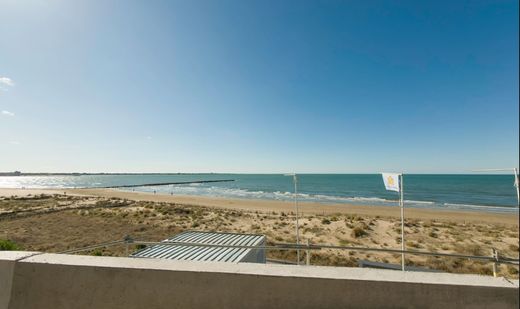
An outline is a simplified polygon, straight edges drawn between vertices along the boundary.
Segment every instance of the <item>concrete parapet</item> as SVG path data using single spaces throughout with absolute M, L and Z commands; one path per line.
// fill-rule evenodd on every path
M 0 309 L 8 308 L 12 288 L 12 284 L 14 273 L 14 269 L 16 262 L 24 258 L 32 256 L 39 253 L 38 252 L 16 251 L 0 251 Z
M 48 254 L 36 254 L 29 252 L 0 252 L 0 309 L 37 308 L 194 308 L 342 308 L 346 307 L 360 308 L 519 308 L 518 281 L 483 276 L 409 272 L 355 268 L 253 264 L 245 263 L 189 262 L 166 260 Z

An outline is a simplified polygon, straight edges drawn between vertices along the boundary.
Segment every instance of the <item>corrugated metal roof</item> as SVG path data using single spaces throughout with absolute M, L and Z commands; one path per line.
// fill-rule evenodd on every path
M 131 255 L 131 257 L 148 258 L 156 258 L 178 260 L 209 261 L 234 262 L 240 262 L 249 253 L 255 249 L 239 248 L 207 247 L 177 245 L 155 245 L 143 249 Z M 162 242 L 181 242 L 207 244 L 238 245 L 249 246 L 257 246 L 262 245 L 265 240 L 265 236 L 261 235 L 249 234 L 221 233 L 213 232 L 187 231 L 165 240 Z

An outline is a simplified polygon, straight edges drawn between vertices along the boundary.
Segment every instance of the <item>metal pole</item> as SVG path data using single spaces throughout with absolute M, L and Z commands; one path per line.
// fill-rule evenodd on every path
M 493 276 L 496 277 L 497 277 L 497 266 L 498 254 L 495 248 L 493 248 L 492 251 L 492 258 L 496 259 L 493 262 Z
M 310 264 L 310 250 L 307 249 L 306 252 L 306 265 L 309 266 Z M 307 239 L 306 244 L 307 242 L 307 247 L 309 247 L 309 239 Z
M 126 235 L 124 238 L 125 246 L 126 244 L 125 250 L 126 256 L 129 256 L 129 244 L 133 242 L 133 240 L 130 235 Z
M 299 246 L 299 210 L 297 197 L 298 193 L 297 188 L 297 176 L 295 173 L 293 177 L 294 187 L 294 193 L 295 191 L 294 199 L 296 211 L 296 242 Z M 299 266 L 300 262 L 300 250 L 297 250 L 297 263 Z
M 401 220 L 401 248 L 403 252 L 402 253 L 402 271 L 406 270 L 405 269 L 405 252 L 404 254 L 405 248 L 404 225 L 404 198 L 403 200 L 404 190 L 403 176 L 401 173 L 400 181 L 401 179 L 400 188 L 400 200 Z
M 519 206 L 520 208 L 520 187 L 519 189 L 520 184 L 519 180 L 518 169 L 516 168 L 514 168 L 514 173 L 515 179 L 514 186 L 516 187 L 517 199 L 517 206 Z

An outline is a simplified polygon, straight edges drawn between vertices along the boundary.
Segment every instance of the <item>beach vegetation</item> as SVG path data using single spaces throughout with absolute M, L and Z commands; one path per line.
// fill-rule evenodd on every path
M 339 244 L 342 246 L 347 246 L 351 243 L 346 239 L 344 239 L 340 238 L 339 240 Z
M 316 235 L 316 236 L 320 236 L 324 234 L 323 229 L 320 228 L 316 226 L 312 226 L 314 227 L 307 227 L 303 229 L 304 233 L 308 233 Z
M 519 274 L 519 270 L 518 268 L 511 265 L 508 265 L 507 268 L 509 274 L 513 275 L 517 275 Z
M 359 238 L 364 236 L 368 234 L 367 233 L 361 226 L 356 226 L 352 231 L 351 235 L 355 238 Z
M 430 231 L 428 234 L 428 236 L 434 238 L 438 238 L 438 234 L 433 231 Z
M 14 242 L 10 240 L 8 240 L 0 239 L 0 251 L 13 251 L 20 250 L 20 247 Z
M 135 249 L 138 250 L 140 250 L 146 248 L 146 245 L 142 244 L 137 244 L 136 246 L 135 244 Z
M 409 242 L 406 242 L 407 247 L 416 248 L 421 248 L 420 244 L 416 242 L 412 241 L 407 241 Z
M 479 256 L 483 255 L 483 251 L 481 246 L 477 244 L 473 243 L 469 244 L 461 244 L 455 247 L 455 251 L 462 254 L 470 254 L 475 256 Z

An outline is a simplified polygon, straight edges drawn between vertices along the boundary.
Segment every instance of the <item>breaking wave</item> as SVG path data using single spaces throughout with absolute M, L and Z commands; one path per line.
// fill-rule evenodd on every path
M 236 188 L 232 188 L 198 185 L 177 185 L 175 186 L 141 187 L 135 188 L 136 191 L 149 192 L 155 192 L 164 194 L 183 195 L 190 195 L 227 198 L 248 199 L 258 199 L 269 200 L 290 201 L 294 200 L 294 193 L 286 191 L 265 191 L 261 190 L 255 191 Z M 302 202 L 332 203 L 356 205 L 377 206 L 397 206 L 399 201 L 373 197 L 352 197 L 318 194 L 298 193 L 298 200 Z M 432 208 L 443 209 L 485 211 L 514 213 L 519 211 L 517 208 L 507 207 L 478 205 L 447 203 L 438 203 L 431 201 L 409 200 L 405 200 L 405 207 L 420 208 Z

